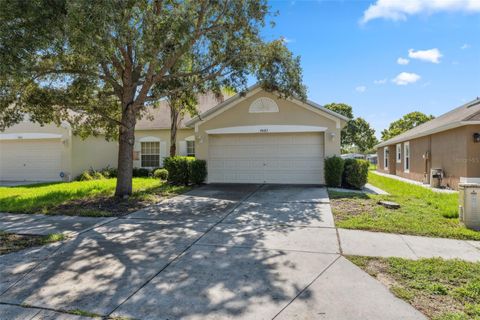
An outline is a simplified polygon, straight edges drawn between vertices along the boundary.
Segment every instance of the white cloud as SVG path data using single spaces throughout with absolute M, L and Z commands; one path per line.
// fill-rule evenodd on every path
M 367 87 L 362 85 L 361 86 L 357 86 L 355 89 L 356 91 L 360 93 L 364 93 L 366 91 Z
M 443 55 L 441 53 L 437 48 L 433 48 L 433 49 L 415 51 L 414 49 L 409 49 L 408 52 L 408 56 L 413 59 L 417 59 L 419 60 L 426 61 L 434 63 L 440 63 L 440 59 Z
M 463 50 L 470 48 L 472 46 L 470 44 L 466 43 L 464 44 L 459 48 Z
M 367 10 L 366 9 L 360 22 L 363 23 L 367 23 L 368 21 L 381 18 L 396 21 L 402 21 L 406 20 L 408 16 L 425 13 L 430 14 L 438 12 L 451 12 L 455 11 L 466 12 L 480 12 L 480 1 L 476 0 L 377 0 L 375 3 L 370 5 Z
M 414 73 L 402 72 L 401 73 L 396 76 L 396 77 L 392 79 L 392 83 L 393 82 L 398 85 L 408 85 L 408 84 L 417 82 L 421 78 L 420 75 Z
M 404 58 L 400 57 L 397 59 L 397 63 L 401 65 L 405 65 L 409 64 L 409 61 L 411 60 Z
M 372 81 L 375 83 L 373 84 L 380 85 L 385 84 L 387 81 L 386 77 L 385 79 L 376 80 Z

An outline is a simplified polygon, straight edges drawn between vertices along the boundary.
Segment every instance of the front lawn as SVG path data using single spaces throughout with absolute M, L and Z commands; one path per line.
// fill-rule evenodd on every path
M 157 202 L 163 197 L 184 192 L 188 188 L 181 186 L 172 186 L 158 179 L 150 178 L 133 178 L 134 195 L 126 200 L 119 200 L 112 197 L 115 191 L 116 179 L 107 179 L 87 181 L 79 181 L 64 183 L 48 183 L 14 187 L 0 187 L 0 212 L 29 213 L 58 214 L 92 216 L 113 216 L 120 215 L 137 210 L 149 204 Z
M 51 234 L 46 236 L 28 235 L 19 235 L 0 231 L 0 255 L 1 255 L 21 250 L 27 248 L 35 246 L 43 245 L 54 242 L 64 240 L 65 236 L 62 234 Z
M 341 228 L 377 231 L 395 233 L 419 235 L 450 238 L 480 240 L 480 232 L 467 229 L 458 221 L 458 194 L 451 194 L 434 192 L 428 189 L 386 177 L 369 172 L 369 183 L 390 193 L 390 195 L 380 195 L 344 193 L 329 191 L 333 211 L 337 226 Z M 378 200 L 390 200 L 400 204 L 401 208 L 397 210 L 387 209 L 377 204 Z
M 453 320 L 480 319 L 480 263 L 474 263 L 457 260 L 443 260 L 439 258 L 432 259 L 410 260 L 398 258 L 377 258 L 352 256 L 347 258 L 384 284 L 398 297 L 408 302 L 431 319 L 440 320 Z

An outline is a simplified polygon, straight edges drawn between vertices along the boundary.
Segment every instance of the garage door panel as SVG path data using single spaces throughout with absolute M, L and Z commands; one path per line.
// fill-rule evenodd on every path
M 61 159 L 62 145 L 59 140 L 26 140 L 22 141 L 4 141 L 0 142 L 0 180 L 19 180 L 54 181 L 60 179 L 59 174 L 61 170 Z
M 324 133 L 285 133 L 283 134 L 244 134 L 209 136 L 209 145 L 208 178 L 209 182 L 254 183 L 299 183 L 318 184 L 323 183 Z

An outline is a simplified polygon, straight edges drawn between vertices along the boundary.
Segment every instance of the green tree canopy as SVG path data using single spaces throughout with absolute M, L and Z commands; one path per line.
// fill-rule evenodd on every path
M 375 136 L 375 130 L 371 128 L 368 122 L 362 118 L 354 118 L 353 110 L 350 105 L 342 103 L 331 103 L 323 106 L 326 108 L 345 116 L 350 119 L 342 130 L 341 135 L 341 142 L 342 152 L 350 152 L 354 151 L 364 153 L 371 150 L 378 141 Z
M 189 0 L 38 0 L 26 1 L 4 0 L 0 12 L 0 130 L 19 122 L 27 112 L 32 120 L 41 124 L 68 122 L 76 134 L 81 136 L 100 135 L 119 140 L 118 173 L 116 195 L 122 197 L 131 194 L 135 122 L 144 115 L 148 107 L 176 91 L 193 93 L 209 91 L 219 92 L 222 87 L 232 88 L 240 92 L 246 88 L 249 77 L 255 76 L 264 89 L 278 92 L 284 98 L 292 96 L 305 97 L 299 58 L 292 55 L 281 39 L 268 42 L 262 39 L 261 33 L 271 12 L 266 0 L 229 1 Z
M 393 122 L 389 126 L 389 128 L 382 131 L 381 134 L 382 141 L 385 141 L 394 137 L 417 126 L 422 124 L 435 118 L 433 115 L 427 115 L 421 112 L 415 111 L 405 115 L 401 118 Z

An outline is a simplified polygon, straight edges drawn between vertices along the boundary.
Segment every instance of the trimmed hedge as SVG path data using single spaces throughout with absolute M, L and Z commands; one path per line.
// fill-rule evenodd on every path
M 344 163 L 344 169 L 342 181 L 343 186 L 349 188 L 360 189 L 367 183 L 368 177 L 368 171 L 369 165 L 368 161 L 364 160 L 352 159 L 346 159 Z
M 153 172 L 153 177 L 162 180 L 167 180 L 168 178 L 168 170 L 166 169 L 158 168 L 160 169 L 155 169 Z
M 150 173 L 150 170 L 145 168 L 133 168 L 132 175 L 134 177 L 149 177 Z
M 206 178 L 207 174 L 207 168 L 206 161 L 204 160 L 195 159 L 194 161 L 189 162 L 189 178 L 192 183 L 196 184 L 200 184 L 204 182 Z
M 189 183 L 200 184 L 205 180 L 207 172 L 206 161 L 202 160 L 195 159 L 194 157 L 178 156 L 170 157 L 164 160 L 164 166 L 168 173 L 168 181 L 173 184 L 179 184 L 188 185 Z
M 325 159 L 324 164 L 325 181 L 327 186 L 332 187 L 340 187 L 342 183 L 342 177 L 344 170 L 344 160 L 337 156 L 333 156 Z

